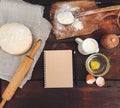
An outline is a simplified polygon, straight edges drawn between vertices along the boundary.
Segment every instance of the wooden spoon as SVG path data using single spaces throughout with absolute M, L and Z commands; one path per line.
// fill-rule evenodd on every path
M 72 12 L 68 11 L 67 12 L 63 12 L 63 14 L 61 13 L 58 14 L 57 21 L 62 24 L 65 25 L 72 24 L 75 20 L 77 17 L 90 15 L 99 13 L 104 12 L 116 10 L 120 10 L 120 5 L 114 5 L 116 6 L 112 6 L 100 8 L 96 9 L 83 12 L 81 12 L 77 14 L 72 14 Z M 64 17 L 64 21 L 63 18 L 62 17 Z M 70 20 L 68 20 L 69 17 Z

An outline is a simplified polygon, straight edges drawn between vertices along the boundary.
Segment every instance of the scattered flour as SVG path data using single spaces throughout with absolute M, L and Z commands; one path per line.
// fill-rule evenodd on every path
M 81 8 L 79 7 L 71 7 L 70 9 L 71 13 L 73 11 L 79 10 Z
M 76 31 L 79 30 L 83 29 L 83 25 L 82 22 L 77 19 L 76 19 L 72 25 L 76 30 Z

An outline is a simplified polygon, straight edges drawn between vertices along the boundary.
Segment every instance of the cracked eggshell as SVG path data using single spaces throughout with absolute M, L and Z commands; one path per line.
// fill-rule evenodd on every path
M 102 77 L 98 77 L 96 80 L 96 85 L 100 87 L 103 87 L 105 84 L 105 79 Z
M 86 76 L 86 83 L 89 84 L 93 84 L 96 80 L 96 79 L 93 75 L 89 74 Z

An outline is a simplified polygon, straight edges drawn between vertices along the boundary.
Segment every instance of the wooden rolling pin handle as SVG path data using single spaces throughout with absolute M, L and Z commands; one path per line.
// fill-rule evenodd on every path
M 39 48 L 42 43 L 42 41 L 43 40 L 39 39 L 34 46 L 34 47 L 29 55 L 30 58 L 33 58 Z
M 38 40 L 34 46 L 30 54 L 31 55 L 25 56 L 25 57 L 23 61 L 18 68 L 15 73 L 13 77 L 7 87 L 2 95 L 2 99 L 3 99 L 1 103 L 0 104 L 0 108 L 3 108 L 7 100 L 8 102 L 12 97 L 17 89 L 21 82 L 24 78 L 30 68 L 30 66 L 31 66 L 33 62 L 33 58 L 35 54 L 39 48 L 42 42 L 42 40 Z
M 0 104 L 0 108 L 3 108 L 6 102 L 7 101 L 3 99 L 1 103 Z

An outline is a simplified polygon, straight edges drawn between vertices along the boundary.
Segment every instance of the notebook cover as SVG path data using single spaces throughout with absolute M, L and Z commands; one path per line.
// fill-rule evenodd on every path
M 45 51 L 44 52 L 44 71 L 45 69 L 44 78 L 45 83 L 44 86 L 46 88 L 64 88 L 73 87 L 73 73 L 72 58 L 72 50 L 47 50 Z

